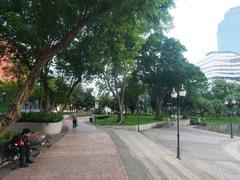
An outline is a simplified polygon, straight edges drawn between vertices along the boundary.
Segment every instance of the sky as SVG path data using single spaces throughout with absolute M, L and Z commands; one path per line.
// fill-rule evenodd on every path
M 169 37 L 173 37 L 179 40 L 186 47 L 187 51 L 184 55 L 191 63 L 196 63 L 202 59 L 209 52 L 213 51 L 217 51 L 217 38 L 218 24 L 224 19 L 224 15 L 229 9 L 233 7 L 240 6 L 240 0 L 176 0 L 176 8 L 171 10 L 171 14 L 174 18 L 173 21 L 174 27 L 168 34 Z

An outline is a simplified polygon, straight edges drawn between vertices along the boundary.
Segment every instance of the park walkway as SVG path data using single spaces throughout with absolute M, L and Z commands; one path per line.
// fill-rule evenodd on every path
M 39 180 L 51 179 L 58 180 L 69 180 L 73 179 L 80 180 L 159 180 L 163 179 L 176 180 L 240 180 L 240 138 L 236 137 L 232 140 L 228 135 L 205 131 L 188 127 L 181 127 L 180 131 L 181 137 L 181 160 L 176 159 L 176 127 L 151 129 L 139 133 L 139 132 L 118 128 L 111 128 L 97 127 L 87 124 L 86 119 L 81 119 L 79 129 L 72 129 L 70 120 L 65 120 L 65 124 L 69 127 L 68 133 L 49 149 L 36 158 L 34 164 L 31 164 L 29 168 L 17 169 L 12 171 L 2 179 L 7 180 L 30 180 L 34 179 Z
M 181 147 L 181 156 L 182 160 L 178 160 L 176 157 L 176 127 L 172 127 L 168 128 L 151 129 L 140 133 L 121 129 L 114 129 L 108 130 L 119 150 L 126 170 L 130 180 L 141 180 L 150 179 L 157 180 L 165 179 L 174 180 L 172 179 L 181 180 L 240 180 L 240 138 L 238 137 L 231 139 L 229 135 L 221 134 L 188 127 L 182 127 L 180 130 L 181 139 L 180 143 Z M 132 164 L 141 164 L 141 170 L 137 172 L 129 171 L 127 170 L 135 168 L 128 165 L 131 159 Z M 142 175 L 136 178 L 136 174 L 142 174 Z M 125 156 L 129 156 L 126 159 Z
M 49 149 L 43 153 L 38 157 L 34 159 L 34 163 L 27 168 L 19 168 L 10 172 L 10 173 L 2 179 L 6 180 L 52 180 L 50 179 L 59 180 L 70 180 L 74 179 L 79 180 L 123 180 L 127 179 L 125 168 L 123 166 L 122 161 L 115 145 L 108 134 L 100 129 L 85 123 L 86 119 L 81 119 L 79 122 L 79 128 L 75 129 L 72 129 L 70 120 L 65 120 L 64 124 L 69 127 L 68 133 Z

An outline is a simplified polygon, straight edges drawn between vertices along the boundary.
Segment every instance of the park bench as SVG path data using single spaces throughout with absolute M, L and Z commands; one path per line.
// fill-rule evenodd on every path
M 44 133 L 38 132 L 36 133 L 34 133 L 29 136 L 30 147 L 30 151 L 33 157 L 35 157 L 39 155 L 40 153 L 40 148 L 43 147 L 49 147 L 52 145 L 52 141 L 51 136 L 43 134 Z M 9 162 L 14 165 L 13 166 L 12 169 L 14 169 L 18 167 L 18 165 L 17 160 L 18 160 L 20 156 L 19 152 L 19 148 L 15 147 L 12 147 L 11 144 L 1 145 L 1 150 L 0 152 L 2 156 L 2 162 L 0 162 L 0 166 L 7 162 Z

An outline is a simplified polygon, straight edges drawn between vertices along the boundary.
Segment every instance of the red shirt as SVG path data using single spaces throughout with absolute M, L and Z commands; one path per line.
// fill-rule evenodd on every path
M 27 141 L 27 136 L 24 134 L 22 135 L 16 140 L 15 145 L 17 147 L 24 146 Z

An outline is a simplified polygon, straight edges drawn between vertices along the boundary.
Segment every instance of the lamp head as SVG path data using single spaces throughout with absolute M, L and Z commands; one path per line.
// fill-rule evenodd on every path
M 181 97 L 185 97 L 186 95 L 186 91 L 183 86 L 183 85 L 182 83 L 182 87 L 180 91 L 179 92 L 179 96 Z
M 174 86 L 173 89 L 171 93 L 171 97 L 174 99 L 178 98 L 177 97 L 177 91 L 176 93 Z
M 225 100 L 224 104 L 226 105 L 230 104 L 228 102 L 228 100 Z
M 236 101 L 233 97 L 232 102 L 232 104 L 235 105 L 236 103 Z

